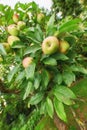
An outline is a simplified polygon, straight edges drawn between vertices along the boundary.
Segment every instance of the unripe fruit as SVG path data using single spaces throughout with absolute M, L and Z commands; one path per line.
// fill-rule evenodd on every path
M 14 42 L 19 41 L 21 40 L 16 36 L 9 36 L 7 40 L 10 46 L 12 46 Z
M 18 14 L 14 14 L 13 16 L 13 20 L 16 24 L 19 20 L 19 15 Z
M 49 55 L 54 53 L 58 51 L 59 47 L 59 40 L 54 36 L 50 36 L 45 39 L 44 40 L 42 44 L 42 50 L 44 54 L 49 54 Z
M 26 23 L 22 21 L 19 21 L 17 24 L 18 31 L 19 30 L 24 29 L 24 28 L 26 25 Z
M 3 42 L 5 43 L 2 43 L 6 51 L 6 52 L 10 52 L 11 49 L 9 43 Z
M 61 53 L 66 53 L 70 46 L 68 42 L 66 41 L 61 40 L 60 43 L 60 49 L 59 49 Z
M 7 29 L 8 33 L 14 36 L 17 36 L 19 31 L 18 30 L 16 25 L 14 24 L 12 24 L 8 26 Z
M 37 21 L 38 23 L 42 23 L 44 19 L 44 17 L 45 17 L 43 13 L 39 13 L 37 16 Z
M 32 57 L 25 57 L 22 62 L 23 67 L 26 68 L 32 63 L 33 59 Z

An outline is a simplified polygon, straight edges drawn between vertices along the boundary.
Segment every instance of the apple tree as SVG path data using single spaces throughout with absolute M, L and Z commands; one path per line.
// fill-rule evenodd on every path
M 66 108 L 69 110 L 71 107 L 72 115 L 74 112 L 73 107 L 76 107 L 77 102 L 82 99 L 73 91 L 72 86 L 81 79 L 87 78 L 87 39 L 86 41 L 87 34 L 86 30 L 87 24 L 83 19 L 79 18 L 67 17 L 60 20 L 62 21 L 57 20 L 55 13 L 50 12 L 44 9 L 40 9 L 36 3 L 32 2 L 27 4 L 23 4 L 18 2 L 12 10 L 9 6 L 0 5 L 0 65 L 0 123 L 0 129 L 2 130 L 6 129 L 7 130 L 41 130 L 45 127 L 38 123 L 46 116 L 53 120 L 55 119 L 55 116 L 68 127 L 68 114 Z M 85 128 L 85 125 L 83 121 L 81 121 L 81 127 L 79 121 L 76 121 L 80 130 L 82 126 Z M 57 125 L 53 129 L 57 130 Z

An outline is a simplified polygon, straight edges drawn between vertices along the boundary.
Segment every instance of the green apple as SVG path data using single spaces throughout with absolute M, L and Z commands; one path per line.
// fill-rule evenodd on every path
M 32 63 L 33 59 L 32 57 L 25 57 L 22 62 L 23 67 L 26 68 Z
M 67 51 L 70 47 L 69 43 L 67 41 L 61 40 L 60 41 L 60 49 L 59 49 L 61 53 L 66 53 Z
M 6 51 L 6 52 L 10 52 L 11 49 L 9 43 L 5 42 L 3 43 L 2 43 Z
M 17 36 L 19 32 L 16 25 L 14 24 L 12 24 L 8 26 L 7 29 L 8 33 L 14 36 Z
M 44 17 L 45 17 L 43 13 L 39 13 L 38 15 L 37 13 L 37 21 L 38 23 L 42 23 L 44 19 Z
M 59 47 L 59 40 L 54 36 L 50 36 L 45 39 L 44 40 L 42 44 L 42 50 L 44 54 L 49 54 L 50 55 L 58 51 Z
M 13 15 L 13 20 L 16 24 L 19 20 L 19 15 L 17 13 Z
M 24 29 L 24 28 L 26 25 L 27 24 L 23 21 L 19 21 L 17 24 L 18 31 L 19 30 Z
M 9 36 L 7 40 L 10 46 L 12 46 L 14 42 L 19 41 L 21 40 L 16 36 Z

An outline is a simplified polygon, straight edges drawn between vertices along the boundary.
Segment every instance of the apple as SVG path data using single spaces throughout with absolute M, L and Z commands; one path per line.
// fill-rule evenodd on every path
M 17 36 L 19 31 L 18 30 L 16 25 L 14 24 L 12 24 L 8 26 L 7 29 L 8 33 L 14 36 Z
M 44 17 L 45 17 L 43 13 L 39 13 L 38 15 L 37 13 L 37 21 L 38 23 L 42 23 L 44 19 Z
M 19 41 L 21 40 L 16 36 L 9 36 L 7 40 L 10 46 L 12 46 L 14 42 Z
M 46 38 L 45 38 L 42 44 L 42 50 L 44 54 L 49 54 L 50 55 L 58 51 L 59 47 L 59 40 L 54 36 L 50 36 Z
M 23 67 L 26 68 L 32 63 L 33 59 L 32 57 L 25 57 L 22 62 Z
M 18 31 L 19 30 L 24 29 L 24 28 L 26 25 L 27 24 L 23 21 L 19 21 L 17 24 Z
M 19 15 L 17 13 L 13 15 L 13 20 L 16 24 L 19 20 Z
M 2 43 L 6 51 L 6 52 L 10 52 L 11 49 L 9 43 L 3 42 L 5 43 Z
M 63 40 L 60 40 L 60 45 L 59 49 L 61 53 L 66 53 L 70 46 L 68 42 Z

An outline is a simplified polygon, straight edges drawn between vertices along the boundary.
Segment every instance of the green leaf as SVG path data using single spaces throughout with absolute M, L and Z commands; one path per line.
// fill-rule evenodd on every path
M 23 95 L 23 100 L 25 100 L 29 95 L 32 89 L 32 85 L 33 87 L 32 82 L 29 81 L 25 90 L 24 97 Z
M 42 101 L 41 104 L 40 110 L 40 114 L 46 114 L 46 102 Z
M 63 81 L 64 81 L 66 85 L 70 86 L 73 82 L 74 80 L 75 82 L 75 74 L 73 72 L 65 71 L 64 71 L 62 75 L 63 77 Z
M 33 63 L 29 65 L 30 66 L 25 69 L 25 73 L 26 79 L 28 79 L 33 80 L 34 78 L 35 68 L 36 64 L 34 63 Z
M 43 117 L 41 121 L 39 121 L 39 122 L 35 128 L 35 130 L 44 130 L 45 127 L 49 119 L 47 118 L 49 117 L 44 117 L 44 119 Z
M 59 34 L 62 33 L 71 31 L 76 30 L 79 28 L 79 24 L 81 21 L 81 19 L 74 19 L 72 20 L 71 20 L 65 23 L 62 23 L 64 24 L 60 26 L 59 29 Z
M 63 97 L 71 99 L 76 99 L 76 97 L 72 90 L 70 88 L 60 85 L 56 85 L 53 90 L 56 97 L 56 93 L 60 93 Z
M 43 70 L 41 74 L 42 76 L 42 83 L 43 89 L 46 89 L 50 80 L 50 76 L 47 70 Z
M 20 48 L 18 49 L 23 48 L 26 46 L 24 44 L 19 41 L 15 41 L 15 43 L 14 41 L 11 47 L 12 48 Z
M 24 55 L 37 52 L 39 50 L 41 50 L 41 47 L 37 45 L 33 45 L 29 47 L 28 46 L 24 53 Z
M 17 82 L 22 80 L 25 76 L 25 71 L 23 71 L 19 73 L 18 74 L 15 81 Z
M 43 38 L 41 32 L 41 31 L 37 26 L 36 28 L 32 28 L 34 29 L 30 28 L 26 30 L 25 29 L 25 34 L 28 39 L 29 39 L 34 43 L 40 45 L 42 42 Z
M 38 104 L 43 98 L 43 96 L 44 96 L 42 92 L 40 92 L 31 97 L 31 100 L 30 98 L 29 104 L 34 105 Z
M 0 44 L 0 54 L 2 55 L 6 55 L 7 54 L 2 44 Z
M 54 26 L 55 18 L 55 14 L 53 14 L 50 18 L 47 24 L 47 28 L 46 32 L 47 34 L 45 35 L 53 35 L 55 33 L 56 29 L 55 24 Z
M 75 102 L 74 101 L 64 95 L 59 92 L 55 90 L 53 93 L 56 98 L 61 102 L 67 105 L 71 105 Z
M 34 33 L 36 34 L 34 34 L 37 40 L 41 42 L 42 42 L 43 38 L 43 33 L 39 25 L 38 25 L 35 30 Z
M 53 58 L 49 57 L 43 60 L 43 61 L 45 65 L 48 65 L 53 66 L 57 65 L 57 61 Z
M 57 29 L 58 28 L 54 25 L 52 26 L 51 26 L 47 29 L 46 34 L 47 36 L 51 36 L 54 35 Z
M 35 89 L 39 88 L 41 81 L 41 76 L 38 72 L 37 74 L 36 72 L 34 82 L 34 87 Z
M 56 60 L 60 60 L 65 61 L 69 59 L 67 56 L 61 53 L 56 53 L 58 54 L 54 54 L 52 57 L 56 59 Z
M 54 78 L 54 82 L 58 84 L 59 85 L 62 83 L 63 79 L 62 78 L 62 74 L 58 73 L 59 74 L 56 74 Z
M 43 32 L 39 24 L 36 26 L 36 31 L 39 32 L 40 37 L 39 41 L 42 41 L 43 39 Z
M 19 65 L 18 65 L 14 67 L 13 68 L 9 73 L 7 77 L 9 83 L 10 82 L 11 82 L 14 76 L 18 71 L 19 67 Z
M 72 71 L 76 72 L 80 72 L 84 74 L 87 74 L 87 69 L 80 65 L 73 65 L 70 67 Z
M 49 28 L 53 26 L 55 21 L 55 14 L 53 14 L 50 18 L 47 24 L 47 28 Z
M 31 32 L 26 36 L 28 39 L 32 39 L 30 40 L 36 44 L 40 44 L 41 42 L 34 38 L 34 34 Z M 31 34 L 30 35 L 30 33 L 31 33 Z
M 46 109 L 48 114 L 52 119 L 53 117 L 54 112 L 53 105 L 53 104 L 50 98 L 47 97 L 46 102 Z
M 54 106 L 56 113 L 59 118 L 65 122 L 67 122 L 66 112 L 65 114 L 65 112 L 63 103 L 59 101 L 55 98 L 54 99 Z

